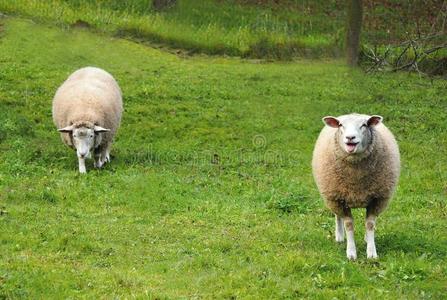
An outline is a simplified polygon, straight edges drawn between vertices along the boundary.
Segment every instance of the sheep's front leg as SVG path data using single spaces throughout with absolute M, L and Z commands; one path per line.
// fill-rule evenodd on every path
M 335 215 L 335 238 L 336 242 L 343 242 L 344 240 L 344 232 L 343 219 L 341 216 Z
M 376 250 L 375 241 L 375 229 L 376 217 L 373 213 L 372 215 L 367 209 L 367 215 L 366 219 L 365 224 L 366 229 L 365 238 L 367 245 L 367 258 L 374 258 L 372 259 L 378 258 Z
M 350 209 L 346 209 L 346 211 L 345 215 L 343 219 L 344 225 L 346 232 L 347 244 L 346 255 L 347 253 L 347 258 L 351 260 L 355 260 L 357 258 L 355 242 L 354 237 L 354 222 Z
M 104 166 L 104 161 L 102 157 L 102 151 L 101 147 L 99 147 L 95 149 L 95 168 L 102 168 L 103 164 Z
M 81 174 L 86 173 L 85 158 L 78 157 L 79 171 Z
M 110 146 L 108 145 L 104 146 L 102 146 L 95 149 L 95 167 L 97 168 L 101 168 L 106 162 L 110 162 L 110 153 L 109 155 L 110 150 Z
M 110 143 L 106 148 L 104 152 L 104 160 L 105 162 L 109 162 L 111 161 L 110 154 Z

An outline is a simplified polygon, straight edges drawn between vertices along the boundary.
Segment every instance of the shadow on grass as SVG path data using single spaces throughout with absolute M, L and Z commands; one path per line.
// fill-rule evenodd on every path
M 388 233 L 385 235 L 377 237 L 377 245 L 382 255 L 386 255 L 391 254 L 395 252 L 400 252 L 406 254 L 412 254 L 418 256 L 424 255 L 432 257 L 441 258 L 445 258 L 447 255 L 447 246 L 445 245 L 445 241 L 436 241 L 420 235 L 412 234 L 407 234 L 400 232 L 396 232 L 392 233 Z
M 149 31 L 134 27 L 129 26 L 120 28 L 114 32 L 114 36 L 121 38 L 126 38 L 144 43 L 158 43 L 172 48 L 177 55 L 183 51 L 187 55 L 200 54 L 238 56 L 245 58 L 285 60 L 291 60 L 298 57 L 312 58 L 333 57 L 340 57 L 342 54 L 341 48 L 335 44 L 315 46 L 310 46 L 298 41 L 282 42 L 276 42 L 266 37 L 262 38 L 250 45 L 246 51 L 220 43 L 208 45 L 194 41 L 169 37 L 158 33 Z
M 335 44 L 315 46 L 310 46 L 298 41 L 282 42 L 276 42 L 265 37 L 260 39 L 256 42 L 250 45 L 249 49 L 243 54 L 244 57 L 249 58 L 264 58 L 282 60 L 290 60 L 296 57 L 312 58 L 333 57 L 340 57 L 342 54 L 341 48 Z
M 177 52 L 185 51 L 187 55 L 202 53 L 213 55 L 219 55 L 240 56 L 244 54 L 239 49 L 222 44 L 217 44 L 210 46 L 193 41 L 183 40 L 161 35 L 161 34 L 134 27 L 122 27 L 115 31 L 114 36 L 121 38 L 126 38 L 140 42 L 150 42 L 162 44 L 170 47 L 179 49 Z

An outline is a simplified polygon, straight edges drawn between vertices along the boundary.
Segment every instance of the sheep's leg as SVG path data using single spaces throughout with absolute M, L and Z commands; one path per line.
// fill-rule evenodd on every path
M 95 149 L 95 167 L 97 168 L 101 168 L 106 162 L 110 162 L 110 145 L 104 145 L 106 146 L 101 146 Z
M 365 224 L 366 229 L 365 238 L 367 245 L 367 258 L 374 258 L 372 259 L 378 258 L 376 250 L 375 241 L 375 230 L 376 216 L 373 214 L 367 209 L 367 215 L 366 219 Z
M 79 168 L 79 172 L 83 174 L 84 173 L 86 173 L 85 158 L 82 158 L 78 157 Z
M 351 260 L 355 260 L 357 258 L 355 242 L 354 237 L 354 221 L 351 212 L 349 208 L 348 207 L 345 211 L 345 215 L 343 219 L 345 230 L 346 230 L 347 246 L 346 250 L 347 258 Z
M 104 156 L 104 160 L 105 162 L 109 162 L 111 161 L 110 154 L 110 143 L 105 149 Z
M 94 164 L 95 168 L 101 168 L 103 166 L 104 162 L 102 158 L 102 151 L 103 153 L 103 149 L 100 145 L 99 147 L 95 149 L 94 154 L 94 160 L 95 160 Z
M 344 240 L 344 233 L 343 218 L 337 215 L 335 215 L 335 238 L 336 242 L 343 242 Z

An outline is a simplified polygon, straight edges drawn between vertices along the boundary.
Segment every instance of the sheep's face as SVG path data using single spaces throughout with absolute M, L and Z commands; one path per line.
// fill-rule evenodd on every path
M 66 132 L 71 134 L 73 144 L 76 149 L 78 158 L 85 159 L 83 158 L 89 157 L 90 151 L 99 145 L 101 142 L 102 137 L 100 133 L 109 131 L 109 129 L 106 129 L 99 126 L 94 126 L 93 128 L 85 127 L 84 126 L 80 127 L 69 126 L 58 130 L 61 132 Z
M 382 121 L 382 117 L 375 115 L 371 116 L 352 114 L 350 115 L 346 115 L 336 118 L 330 116 L 323 118 L 324 123 L 329 126 L 337 129 L 337 140 L 341 148 L 348 154 L 359 154 L 364 153 L 370 143 L 372 135 L 371 128 L 377 125 Z
M 80 158 L 84 158 L 88 156 L 89 156 L 90 150 L 94 149 L 95 139 L 95 133 L 93 129 L 88 128 L 84 128 L 80 127 L 82 128 L 77 128 L 73 130 L 72 135 L 73 139 L 73 143 L 77 151 L 77 156 Z M 100 136 L 97 137 L 100 138 Z

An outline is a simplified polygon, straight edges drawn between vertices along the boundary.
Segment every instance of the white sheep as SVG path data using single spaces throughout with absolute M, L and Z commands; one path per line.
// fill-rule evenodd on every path
M 78 70 L 71 74 L 68 78 L 58 89 L 53 100 L 53 120 L 61 135 L 63 142 L 77 151 L 80 173 L 86 173 L 85 160 L 86 157 L 91 157 L 91 149 L 94 153 L 94 167 L 101 168 L 105 162 L 110 161 L 110 150 L 116 131 L 119 126 L 123 109 L 121 91 L 115 79 L 108 73 L 101 69 L 93 67 L 86 67 Z
M 385 209 L 397 185 L 400 171 L 400 157 L 397 143 L 393 135 L 386 126 L 382 124 L 382 117 L 356 114 L 350 114 L 337 117 L 324 117 L 323 122 L 327 125 L 322 130 L 319 136 L 314 149 L 312 165 L 315 181 L 327 207 L 335 214 L 336 223 L 335 238 L 337 242 L 342 242 L 344 238 L 344 226 L 347 237 L 347 258 L 353 260 L 357 258 L 354 236 L 353 218 L 351 212 L 351 208 L 366 208 L 365 237 L 367 244 L 367 258 L 377 258 L 374 235 L 376 217 Z

